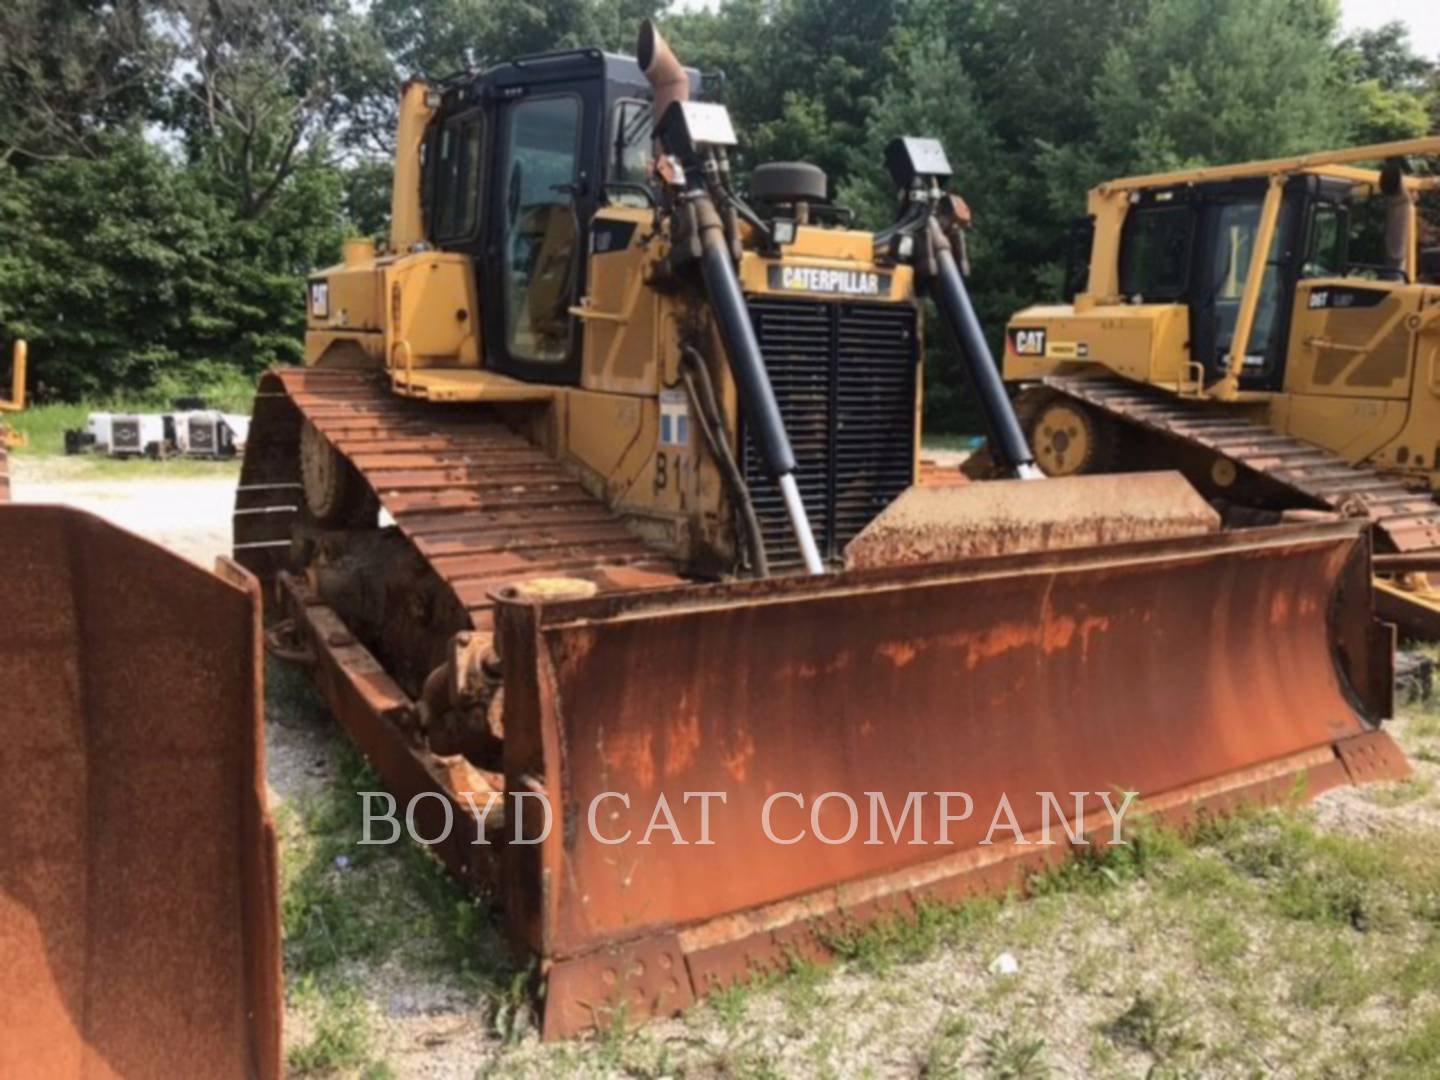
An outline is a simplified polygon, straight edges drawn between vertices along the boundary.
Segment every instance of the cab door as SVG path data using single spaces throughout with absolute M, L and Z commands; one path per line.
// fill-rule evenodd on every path
M 1420 304 L 1419 290 L 1397 283 L 1343 276 L 1348 266 L 1348 218 L 1345 206 L 1321 201 L 1314 206 L 1310 218 L 1302 280 L 1298 283 L 1291 322 L 1284 427 L 1288 434 L 1322 445 L 1355 462 L 1386 456 L 1410 417 L 1415 347 L 1410 323 Z M 1379 462 L 1388 466 L 1407 464 L 1403 459 Z
M 586 228 L 595 204 L 594 178 L 589 164 L 597 152 L 596 137 L 586 112 L 595 110 L 594 88 L 574 85 L 527 89 L 498 107 L 493 179 L 494 194 L 488 238 L 485 281 L 488 365 L 531 382 L 574 383 L 579 380 L 580 342 L 575 319 L 568 313 L 584 290 Z

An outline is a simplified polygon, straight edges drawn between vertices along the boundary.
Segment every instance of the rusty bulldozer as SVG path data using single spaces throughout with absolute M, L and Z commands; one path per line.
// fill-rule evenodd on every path
M 0 488 L 0 687 L 0 780 L 7 802 L 0 838 L 0 1076 L 148 1077 L 207 1076 L 265 1080 L 281 1076 L 280 944 L 274 832 L 266 810 L 259 589 L 253 577 L 226 559 L 213 575 L 88 514 L 64 507 L 12 504 L 7 486 Z M 24 349 L 17 349 L 14 405 L 24 405 Z
M 989 812 L 919 824 L 915 842 L 844 842 L 847 802 L 878 792 L 897 810 L 911 793 L 967 792 L 977 808 L 1007 800 L 1025 831 L 1043 819 L 1043 792 L 1084 793 L 1070 824 L 1093 829 L 1116 787 L 1174 814 L 1405 773 L 1404 757 L 1378 725 L 1389 714 L 1392 632 L 1371 618 L 1369 541 L 1362 524 L 1337 518 L 1224 531 L 1218 514 L 1178 474 L 1045 480 L 1038 472 L 983 338 L 960 269 L 965 210 L 947 188 L 952 168 L 933 139 L 896 139 L 887 156 L 901 208 L 881 233 L 853 229 L 818 168 L 790 162 L 756 166 L 743 199 L 731 177 L 732 122 L 647 23 L 634 59 L 588 50 L 526 58 L 440 84 L 408 83 L 402 93 L 390 239 L 383 251 L 360 241 L 309 283 L 305 367 L 268 373 L 260 384 L 234 517 L 235 558 L 273 588 L 272 649 L 310 667 L 337 717 L 455 875 L 503 898 L 507 931 L 545 976 L 544 1033 L 563 1036 L 614 1016 L 662 1014 L 793 954 L 822 952 L 823 928 L 1014 883 L 1058 849 L 985 841 Z M 1007 480 L 917 487 L 924 298 L 932 298 L 982 400 Z M 674 830 L 648 845 L 639 839 L 663 802 Z

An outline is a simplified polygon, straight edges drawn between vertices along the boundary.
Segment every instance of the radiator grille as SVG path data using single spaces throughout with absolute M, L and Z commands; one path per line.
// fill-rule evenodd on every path
M 913 481 L 915 384 L 918 349 L 915 308 L 904 304 L 861 304 L 750 297 L 749 309 L 798 464 L 796 478 L 822 554 L 829 560 L 839 559 L 846 544 Z M 743 471 L 754 501 L 772 565 L 777 569 L 797 568 L 801 562 L 777 486 L 768 477 L 757 449 L 748 434 L 744 440 Z

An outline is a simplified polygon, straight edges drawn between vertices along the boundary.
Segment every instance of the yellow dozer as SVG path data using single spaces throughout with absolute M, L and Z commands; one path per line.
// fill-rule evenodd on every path
M 235 1080 L 274 1080 L 282 1075 L 280 937 L 275 837 L 266 806 L 260 595 L 254 578 L 226 559 L 213 575 L 150 543 L 72 508 L 11 503 L 8 485 L 0 486 L 0 781 L 7 807 L 0 819 L 0 1077 L 223 1077 Z M 15 390 L 6 407 L 24 405 L 24 346 L 16 347 Z
M 1377 603 L 1383 616 L 1421 638 L 1440 639 L 1440 592 L 1426 577 L 1440 568 L 1440 510 L 1433 497 L 1440 484 L 1440 247 L 1426 247 L 1418 203 L 1440 197 L 1440 178 L 1412 168 L 1440 157 L 1439 137 L 1299 157 L 1115 180 L 1090 191 L 1088 226 L 1078 232 L 1066 304 L 1030 307 L 1014 315 L 1008 327 L 1003 374 L 1022 389 L 1016 403 L 1041 468 L 1052 477 L 1142 469 L 1179 470 L 1235 521 L 1264 522 L 1304 509 L 1353 516 L 1373 523 Z
M 1379 724 L 1390 708 L 1391 633 L 1371 618 L 1368 539 L 1362 524 L 1337 518 L 1231 531 L 1181 477 L 1042 479 L 1030 456 L 957 267 L 964 206 L 946 190 L 952 168 L 934 139 L 897 138 L 886 155 L 899 203 L 894 225 L 878 234 L 853 229 L 818 168 L 793 162 L 757 166 L 743 198 L 731 175 L 732 122 L 647 23 L 634 58 L 587 50 L 525 58 L 441 84 L 411 83 L 402 90 L 391 235 L 381 251 L 361 242 L 309 282 L 305 367 L 269 372 L 260 384 L 234 515 L 235 557 L 271 586 L 271 649 L 312 669 L 336 716 L 378 770 L 414 830 L 465 882 L 503 897 L 508 934 L 539 962 L 547 1036 L 678 1009 L 711 989 L 824 946 L 826 928 L 1010 884 L 1070 849 L 987 835 L 1001 802 L 1033 833 L 1058 793 L 1073 828 L 1108 832 L 1107 801 L 1119 787 L 1172 814 L 1405 772 L 1405 762 Z M 932 297 L 983 401 L 1007 477 L 994 483 L 918 486 L 923 298 Z M 846 824 L 879 799 L 909 822 L 875 840 Z

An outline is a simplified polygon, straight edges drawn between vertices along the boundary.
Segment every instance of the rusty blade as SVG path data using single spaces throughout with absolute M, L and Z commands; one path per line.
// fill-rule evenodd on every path
M 918 484 L 906 490 L 848 545 L 845 554 L 847 568 L 878 567 L 924 562 L 945 562 L 975 557 L 1205 534 L 1220 529 L 1220 516 L 1177 471 L 1124 474 L 1087 475 L 1040 481 L 1008 480 L 967 484 Z
M 0 832 L 0 1076 L 182 1076 L 277 1077 L 281 1070 L 280 961 L 274 831 L 265 809 L 258 587 L 237 566 L 223 566 L 223 579 L 88 515 L 60 507 L 0 506 L 0 771 L 7 804 Z
M 1370 732 L 1386 710 L 1384 638 L 1371 632 L 1365 539 L 1356 523 L 1340 522 L 845 574 L 837 579 L 788 579 L 541 604 L 502 599 L 498 623 L 506 670 L 506 787 L 541 786 L 556 808 L 557 829 L 543 844 L 506 846 L 506 891 L 512 932 L 547 958 L 571 957 L 687 927 L 723 925 L 737 914 L 980 847 L 1003 795 L 1022 828 L 1032 833 L 1041 818 L 1040 792 L 1090 792 L 1084 813 L 1100 813 L 1098 793 L 1124 788 L 1152 800 L 1188 790 L 1223 791 L 1227 779 L 1279 762 L 1324 764 L 1331 779 L 1345 776 L 1334 744 Z M 974 800 L 974 816 L 951 825 L 950 847 L 818 842 L 807 814 L 818 796 L 846 792 L 865 810 L 865 792 L 880 792 L 897 812 L 910 792 L 966 791 Z M 602 845 L 585 826 L 591 801 L 609 790 L 628 794 L 633 810 L 607 822 L 607 830 L 643 829 L 662 794 L 689 844 Z M 801 797 L 776 805 L 772 822 L 776 836 L 805 835 L 790 847 L 770 842 L 762 828 L 763 804 L 778 791 Z M 684 793 L 726 792 L 710 816 L 711 847 L 698 845 L 701 806 Z M 845 833 L 848 811 L 832 799 L 819 819 L 831 837 Z M 934 846 L 940 827 L 932 804 L 923 835 Z

